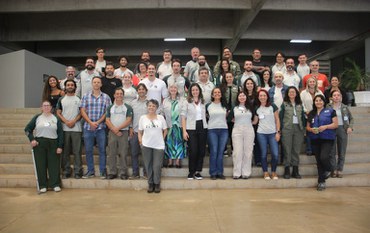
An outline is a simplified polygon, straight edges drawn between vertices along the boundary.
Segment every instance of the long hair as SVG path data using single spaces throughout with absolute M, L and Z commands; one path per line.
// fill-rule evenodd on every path
M 268 83 L 269 87 L 272 87 L 273 86 L 271 72 L 269 70 L 265 70 L 264 72 L 263 70 L 262 77 L 260 77 L 261 83 L 261 87 L 265 87 L 266 85 L 263 78 L 263 75 L 267 72 L 269 73 L 269 77 L 267 85 Z
M 315 94 L 318 90 L 318 84 L 316 79 L 312 77 L 311 77 L 307 79 L 306 84 L 306 89 L 308 92 L 309 86 L 309 82 L 310 80 L 314 80 L 315 81 L 315 85 L 314 90 L 315 88 Z
M 298 90 L 295 86 L 292 86 L 288 87 L 288 88 L 285 93 L 284 100 L 284 102 L 290 103 L 290 99 L 288 94 L 291 89 L 292 89 L 296 92 L 296 96 L 294 101 L 296 105 L 301 105 L 302 103 L 300 96 L 300 94 Z
M 233 77 L 234 79 L 234 76 L 231 71 L 227 71 L 226 73 L 225 71 L 225 76 L 223 76 L 221 83 L 219 87 L 220 87 L 222 93 L 226 93 L 228 88 L 228 85 L 226 80 L 226 76 L 227 74 L 231 74 Z
M 308 122 L 311 122 L 312 120 L 315 116 L 316 114 L 317 116 L 317 108 L 315 104 L 315 100 L 318 98 L 320 98 L 324 103 L 324 108 L 325 106 L 325 99 L 324 95 L 318 94 L 320 95 L 316 95 L 313 99 L 313 107 L 311 111 L 309 112 L 308 117 Z
M 260 89 L 257 94 L 257 100 L 256 98 L 257 104 L 255 105 L 259 107 L 260 105 L 261 107 L 261 103 L 259 99 L 259 97 L 258 99 L 260 93 L 263 92 L 266 94 L 267 98 L 266 103 L 266 107 L 269 107 L 271 104 L 269 95 L 267 91 L 263 89 Z
M 220 87 L 216 87 L 212 90 L 211 95 L 211 102 L 215 102 L 213 101 L 215 100 L 213 96 L 215 90 L 218 89 L 219 89 L 221 93 L 221 97 L 220 102 L 221 102 L 221 106 L 229 110 L 227 107 L 226 101 L 224 97 L 224 95 Z
M 252 113 L 253 116 L 254 109 L 252 105 L 250 103 L 246 97 L 246 100 L 244 106 L 246 109 L 251 111 Z M 236 97 L 235 104 L 235 106 L 239 106 L 240 104 L 239 100 L 238 98 L 240 94 L 243 94 L 247 96 L 244 91 L 239 91 Z
M 56 80 L 56 88 L 60 90 L 61 90 L 59 82 L 57 78 L 55 77 L 57 76 L 50 75 L 46 81 L 45 80 L 42 96 L 42 101 L 49 100 L 51 95 L 52 90 L 51 89 L 51 88 L 49 84 L 49 80 L 53 78 Z
M 228 65 L 228 71 L 231 71 L 231 68 L 229 60 L 225 58 L 221 59 L 219 66 L 220 73 L 224 78 L 225 74 L 226 71 L 224 70 L 223 69 L 222 65 L 223 61 L 226 61 Z
M 194 101 L 193 98 L 192 91 L 191 91 L 193 87 L 197 87 L 199 90 L 199 100 L 200 100 L 202 104 L 204 104 L 204 100 L 201 87 L 200 88 L 199 84 L 195 83 L 192 83 L 189 88 L 187 99 L 188 103 L 192 103 Z

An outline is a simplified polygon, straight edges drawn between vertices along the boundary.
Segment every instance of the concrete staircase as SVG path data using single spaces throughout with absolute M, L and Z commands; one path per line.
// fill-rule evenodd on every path
M 256 188 L 293 188 L 314 187 L 317 182 L 315 160 L 313 156 L 307 156 L 302 154 L 300 157 L 301 163 L 300 168 L 300 172 L 304 179 L 292 179 L 286 180 L 282 178 L 283 171 L 283 167 L 279 166 L 277 172 L 282 177 L 278 180 L 265 181 L 262 177 L 262 169 L 259 167 L 253 167 L 252 178 L 245 180 L 234 180 L 231 178 L 232 174 L 232 158 L 225 158 L 224 163 L 226 180 L 219 180 L 213 181 L 208 178 L 209 157 L 206 156 L 203 173 L 204 179 L 200 181 L 186 179 L 188 172 L 188 159 L 184 159 L 183 164 L 183 168 L 179 169 L 173 168 L 162 168 L 162 189 L 223 189 Z M 28 121 L 40 110 L 36 109 L 0 109 L 0 187 L 35 187 L 35 180 L 31 154 L 31 148 L 23 130 Z M 368 152 L 370 148 L 369 144 L 370 140 L 370 107 L 356 107 L 351 109 L 355 119 L 355 130 L 349 139 L 346 161 L 344 171 L 344 178 L 329 178 L 326 184 L 330 187 L 337 186 L 370 186 L 370 156 Z M 111 189 L 133 189 L 138 190 L 147 188 L 147 181 L 143 179 L 135 180 L 103 180 L 98 177 L 90 179 L 73 179 L 73 178 L 62 180 L 63 188 Z M 83 155 L 84 167 L 86 169 L 85 155 Z M 96 154 L 95 161 L 98 161 Z M 98 165 L 95 170 L 98 171 Z

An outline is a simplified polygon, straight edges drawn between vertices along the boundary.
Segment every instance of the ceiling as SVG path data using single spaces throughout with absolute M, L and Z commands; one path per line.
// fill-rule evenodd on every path
M 167 48 L 171 49 L 175 57 L 185 60 L 190 60 L 190 49 L 195 46 L 200 48 L 210 64 L 214 63 L 218 60 L 222 47 L 228 45 L 234 52 L 234 60 L 241 62 L 249 56 L 255 47 L 259 47 L 266 58 L 272 60 L 275 53 L 282 50 L 286 55 L 295 57 L 300 53 L 307 53 L 309 57 L 326 52 L 326 59 L 338 54 L 341 44 L 351 42 L 350 50 L 358 47 L 369 34 L 370 26 L 370 0 L 338 0 L 334 1 L 314 0 L 192 0 L 70 0 L 59 1 L 55 0 L 22 0 L 12 1 L 0 0 L 0 54 L 21 49 L 25 49 L 67 65 L 83 66 L 86 56 L 93 56 L 97 47 L 105 47 L 107 60 L 115 61 L 119 55 L 129 55 L 131 65 L 137 62 L 142 51 L 147 50 L 151 52 L 153 63 L 161 60 L 162 51 Z M 186 42 L 163 42 L 164 37 L 186 37 Z M 312 39 L 312 44 L 291 44 L 289 39 Z M 363 38 L 352 43 L 350 38 Z M 335 52 L 329 52 L 334 47 Z

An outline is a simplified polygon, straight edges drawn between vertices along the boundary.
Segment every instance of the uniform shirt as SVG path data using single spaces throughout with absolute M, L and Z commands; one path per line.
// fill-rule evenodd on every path
M 278 111 L 278 109 L 276 105 L 274 104 L 272 104 L 268 107 L 262 106 L 258 107 L 256 112 L 258 116 L 259 120 L 257 131 L 258 133 L 265 134 L 269 134 L 276 133 L 276 126 L 274 112 Z
M 96 122 L 97 121 L 105 114 L 108 107 L 108 106 L 112 104 L 110 97 L 106 94 L 100 91 L 100 95 L 96 98 L 93 94 L 91 90 L 89 93 L 85 94 L 82 98 L 80 108 L 85 108 L 86 112 L 87 115 L 92 122 Z M 100 129 L 104 129 L 106 127 L 105 122 L 106 121 L 102 121 L 98 126 L 96 130 Z M 91 128 L 90 124 L 86 121 L 84 123 L 84 129 L 87 130 L 91 130 Z
M 66 120 L 72 120 L 76 118 L 76 117 L 80 112 L 80 102 L 81 102 L 80 98 L 75 95 L 71 96 L 66 95 L 60 98 L 56 108 L 57 110 L 61 110 L 61 113 Z M 81 120 L 80 122 L 80 120 L 75 123 L 74 127 L 70 128 L 63 123 L 63 130 L 66 131 L 78 132 L 82 132 Z
M 76 77 L 73 79 L 76 83 L 76 87 L 77 85 L 75 92 L 75 94 L 79 97 L 81 97 L 81 86 L 80 79 L 77 79 Z M 65 91 L 65 87 L 64 84 L 67 79 L 68 78 L 64 78 L 66 79 L 60 80 L 60 88 L 64 91 Z
M 304 65 L 298 64 L 297 69 L 297 74 L 299 75 L 301 79 L 304 79 L 302 78 L 310 73 L 310 69 L 308 65 L 306 64 Z
M 133 119 L 131 127 L 133 128 L 134 132 L 138 132 L 138 127 L 139 121 L 141 116 L 147 114 L 147 100 L 142 101 L 138 99 L 136 99 L 131 102 L 131 106 L 133 110 Z
M 204 98 L 204 103 L 207 104 L 211 102 L 211 95 L 212 91 L 215 87 L 215 86 L 212 82 L 208 81 L 206 82 L 208 83 L 203 83 L 199 81 L 196 83 L 198 83 L 202 90 L 203 100 Z
M 294 71 L 293 70 L 293 74 L 289 74 L 288 72 L 284 73 L 284 77 L 283 82 L 286 86 L 293 86 L 297 88 L 299 91 L 299 89 L 301 86 L 301 79 L 298 74 Z
M 120 68 L 116 68 L 118 69 L 115 69 L 114 74 L 115 77 L 119 77 L 121 80 L 122 78 L 123 77 L 125 73 L 130 73 L 132 77 L 133 75 L 133 73 L 130 69 L 126 68 L 123 72 Z
M 99 72 L 95 70 L 94 71 L 92 74 L 90 74 L 86 71 L 88 70 L 86 69 L 82 71 L 81 71 L 79 75 L 80 79 L 81 89 L 81 96 L 83 96 L 87 93 L 92 90 L 92 78 L 96 76 L 100 76 Z
M 215 103 L 211 102 L 211 103 L 207 105 L 207 110 L 209 117 L 208 125 L 208 129 L 226 129 L 228 128 L 226 118 L 227 111 L 225 107 L 222 107 L 221 103 Z
M 238 81 L 238 85 L 242 88 L 243 88 L 244 82 L 249 78 L 250 78 L 255 82 L 256 86 L 261 86 L 260 80 L 259 76 L 252 72 L 252 74 L 247 74 L 245 71 L 240 77 Z
M 153 120 L 148 119 L 147 115 L 144 115 L 140 117 L 139 124 L 139 131 L 143 131 L 142 144 L 143 146 L 156 149 L 160 149 L 164 150 L 165 146 L 163 135 L 163 130 L 167 128 L 167 125 L 165 120 L 163 116 L 157 114 L 157 118 Z
M 180 96 L 184 96 L 185 94 L 185 87 L 188 88 L 189 88 L 190 84 L 189 80 L 181 75 L 178 75 L 176 78 L 174 75 L 170 75 L 163 78 L 163 81 L 166 83 L 167 87 L 167 88 L 172 85 L 176 85 Z
M 138 97 L 136 89 L 134 87 L 130 86 L 129 88 L 122 87 L 122 88 L 124 91 L 124 103 L 131 105 L 131 102 Z
M 158 66 L 157 70 L 158 78 L 162 80 L 165 76 L 171 75 L 173 71 L 172 70 L 172 64 L 171 62 L 167 63 L 161 62 Z
M 252 127 L 252 112 L 244 106 L 243 105 L 239 105 L 234 107 L 232 113 L 234 120 L 234 127 L 241 126 L 248 126 Z
M 110 120 L 113 125 L 113 126 L 118 127 L 129 117 L 133 117 L 133 112 L 132 107 L 127 104 L 118 105 L 115 103 L 107 107 L 106 118 L 110 118 Z M 119 130 L 128 130 L 129 128 L 129 126 L 126 127 Z
M 169 94 L 165 83 L 163 80 L 156 78 L 155 77 L 154 81 L 150 81 L 149 78 L 145 78 L 139 83 L 144 83 L 148 90 L 147 94 L 147 98 L 148 100 L 153 99 L 157 100 L 161 106 L 162 100 L 162 98 L 166 98 L 168 95 Z

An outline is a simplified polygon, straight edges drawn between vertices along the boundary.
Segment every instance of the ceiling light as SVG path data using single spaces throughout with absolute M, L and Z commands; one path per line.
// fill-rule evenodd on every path
M 293 39 L 289 41 L 291 42 L 289 43 L 311 43 L 312 41 L 313 40 L 299 39 Z
M 186 41 L 186 38 L 164 38 L 164 41 L 172 42 L 175 41 Z

